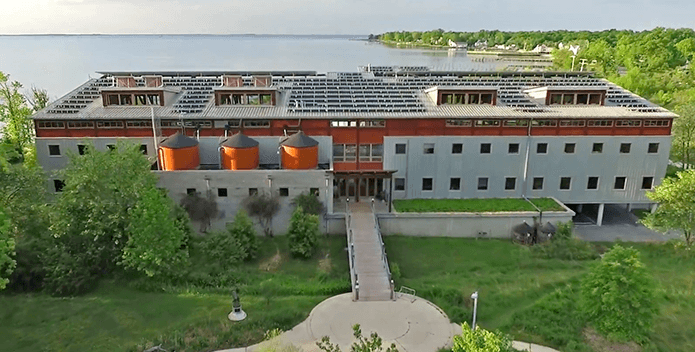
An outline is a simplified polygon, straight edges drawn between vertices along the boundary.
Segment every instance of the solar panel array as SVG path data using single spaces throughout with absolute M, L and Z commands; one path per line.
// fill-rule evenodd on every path
M 181 87 L 183 90 L 183 94 L 173 106 L 173 111 L 177 113 L 198 113 L 202 112 L 212 98 L 214 88 L 221 86 L 221 78 L 218 76 L 206 76 L 192 77 L 181 76 L 179 77 L 163 77 L 163 82 L 164 86 L 168 86 Z
M 91 80 L 78 89 L 76 93 L 67 95 L 64 99 L 54 106 L 47 110 L 48 113 L 55 114 L 74 114 L 78 113 L 100 96 L 101 87 L 108 87 L 112 85 L 112 81 L 110 77 L 103 77 L 97 80 Z

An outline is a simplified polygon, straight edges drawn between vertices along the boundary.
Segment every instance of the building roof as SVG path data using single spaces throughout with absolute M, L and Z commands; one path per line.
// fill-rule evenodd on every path
M 317 146 L 320 143 L 314 139 L 306 135 L 301 131 L 299 131 L 285 140 L 281 144 L 285 146 L 300 148 Z
M 258 146 L 259 142 L 247 136 L 240 132 L 239 132 L 228 138 L 221 143 L 222 146 L 233 148 L 250 148 Z
M 189 147 L 196 146 L 200 143 L 197 140 L 190 137 L 184 135 L 177 131 L 175 134 L 169 137 L 162 141 L 159 145 L 163 147 L 174 149 L 186 148 Z
M 340 72 L 318 73 L 311 71 L 287 71 L 239 72 L 219 71 L 201 72 L 103 72 L 102 78 L 90 80 L 34 115 L 34 119 L 151 119 L 152 112 L 157 118 L 173 119 L 237 119 L 260 118 L 264 119 L 361 118 L 411 118 L 474 117 L 528 118 L 675 117 L 676 115 L 604 79 L 595 78 L 588 72 L 462 72 L 431 71 L 426 67 L 366 66 L 360 68 L 361 72 Z M 162 76 L 163 90 L 170 92 L 162 106 L 103 106 L 101 91 L 114 90 L 116 77 L 134 76 L 136 87 L 119 89 L 140 90 L 146 86 L 144 77 L 155 75 Z M 276 89 L 276 105 L 215 105 L 215 90 L 221 89 L 223 75 L 240 75 L 244 84 L 235 90 L 255 89 L 253 77 L 272 76 L 271 87 L 257 87 L 261 90 Z M 547 106 L 529 96 L 528 91 L 539 88 L 573 90 L 605 90 L 607 94 L 604 106 L 579 106 L 557 105 Z M 497 105 L 438 105 L 424 92 L 435 87 L 442 89 L 486 89 L 497 90 Z

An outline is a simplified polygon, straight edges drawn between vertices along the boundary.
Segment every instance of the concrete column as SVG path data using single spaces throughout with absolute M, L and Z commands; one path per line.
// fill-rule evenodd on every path
M 602 226 L 603 217 L 604 213 L 604 203 L 599 204 L 599 205 L 597 217 L 597 222 L 595 223 L 599 226 Z
M 578 206 L 577 204 L 577 213 L 581 213 L 583 208 L 583 204 L 579 204 Z
M 632 206 L 632 204 L 631 203 L 627 203 L 626 208 L 627 212 L 631 212 Z
M 650 209 L 651 213 L 655 213 L 658 207 L 658 205 L 659 204 L 655 203 L 651 205 Z

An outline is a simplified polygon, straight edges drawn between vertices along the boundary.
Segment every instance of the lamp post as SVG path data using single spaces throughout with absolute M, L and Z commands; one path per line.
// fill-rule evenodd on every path
M 471 299 L 475 300 L 474 301 L 474 307 L 472 323 L 471 328 L 474 332 L 476 323 L 477 308 L 478 292 L 476 291 L 471 295 Z

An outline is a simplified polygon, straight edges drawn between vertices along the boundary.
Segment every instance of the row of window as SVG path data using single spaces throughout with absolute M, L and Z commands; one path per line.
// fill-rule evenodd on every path
M 281 197 L 289 197 L 289 188 L 282 187 L 278 189 L 278 195 Z M 222 198 L 224 197 L 228 197 L 228 192 L 227 188 L 217 188 L 217 196 Z M 258 195 L 258 188 L 248 188 L 248 195 L 251 196 Z M 319 188 L 310 188 L 309 194 L 315 196 L 319 196 Z M 187 188 L 186 191 L 187 194 L 194 194 L 198 191 L 194 188 Z
M 423 143 L 423 154 L 435 154 L 435 143 Z M 536 143 L 536 154 L 548 154 L 548 143 Z M 463 143 L 452 143 L 451 154 L 463 154 Z M 520 144 L 518 143 L 508 143 L 508 154 L 519 154 Z M 565 143 L 564 148 L 564 153 L 569 154 L 574 154 L 576 150 L 576 143 Z M 491 143 L 480 143 L 480 154 L 490 154 L 492 145 Z M 631 143 L 621 143 L 618 151 L 622 154 L 629 154 L 631 151 Z M 592 153 L 599 154 L 603 152 L 604 143 L 598 142 L 592 144 Z M 649 143 L 647 149 L 647 153 L 651 154 L 658 153 L 659 149 L 659 143 Z M 406 144 L 402 143 L 397 143 L 395 146 L 395 154 L 406 154 Z
M 446 93 L 442 94 L 441 104 L 458 104 L 475 105 L 482 104 L 493 105 L 493 93 L 475 93 Z
M 222 105 L 272 105 L 272 94 L 248 93 L 221 93 L 219 96 L 219 104 Z
M 370 119 L 368 120 L 359 120 L 359 124 L 357 120 L 331 120 L 330 125 L 332 127 L 351 127 L 353 128 L 359 126 L 359 127 L 376 128 L 385 128 L 385 120 L 381 119 Z
M 358 146 L 355 144 L 333 144 L 333 162 L 356 162 L 357 152 L 359 148 L 359 160 L 367 162 L 381 162 L 383 159 L 383 144 L 362 144 Z
M 159 93 L 154 94 L 132 93 L 105 93 L 106 101 L 104 102 L 104 106 L 112 105 L 127 106 L 161 106 L 161 97 Z
M 538 120 L 520 119 L 516 120 L 482 119 L 475 120 L 471 119 L 457 119 L 446 119 L 446 127 L 497 127 L 501 126 L 506 127 L 527 127 L 530 121 L 532 127 L 566 127 L 639 127 L 643 125 L 646 127 L 667 127 L 671 124 L 669 120 L 638 120 L 634 119 L 624 120 L 600 119 L 578 120 L 579 119 L 564 120 L 544 119 Z
M 550 93 L 549 104 L 554 105 L 602 105 L 602 93 L 594 93 L 590 94 L 586 93 Z
M 92 121 L 67 121 L 67 126 L 70 129 L 91 129 L 95 128 L 105 129 L 124 128 L 124 126 L 128 128 L 152 128 L 152 124 L 151 120 L 130 120 L 125 122 L 123 121 L 118 121 L 107 120 L 103 121 Z M 38 121 L 38 128 L 45 129 L 64 129 L 66 125 L 65 121 Z
M 52 144 L 48 145 L 49 156 L 57 157 L 58 156 L 62 156 L 62 153 L 60 145 Z M 84 155 L 87 151 L 87 145 L 79 144 L 78 143 L 77 147 L 79 155 Z M 141 144 L 139 149 L 144 155 L 148 155 L 148 150 L 147 145 Z M 109 150 L 113 150 L 116 148 L 115 144 L 107 144 L 106 146 Z
M 627 176 L 616 176 L 614 180 L 613 190 L 625 190 L 627 183 Z M 451 177 L 449 181 L 449 191 L 460 191 L 462 188 L 462 182 L 460 177 Z M 587 179 L 586 190 L 597 190 L 599 185 L 599 176 L 589 176 Z M 505 177 L 504 190 L 516 191 L 517 177 Z M 571 190 L 572 177 L 560 177 L 559 190 Z M 544 190 L 544 177 L 534 177 L 532 180 L 532 190 Z M 422 178 L 422 191 L 433 191 L 434 185 L 434 178 Z M 489 181 L 489 177 L 477 177 L 477 190 L 488 190 Z M 653 176 L 646 176 L 642 178 L 641 189 L 648 190 L 652 188 L 653 184 Z M 405 178 L 394 178 L 394 191 L 405 191 Z

